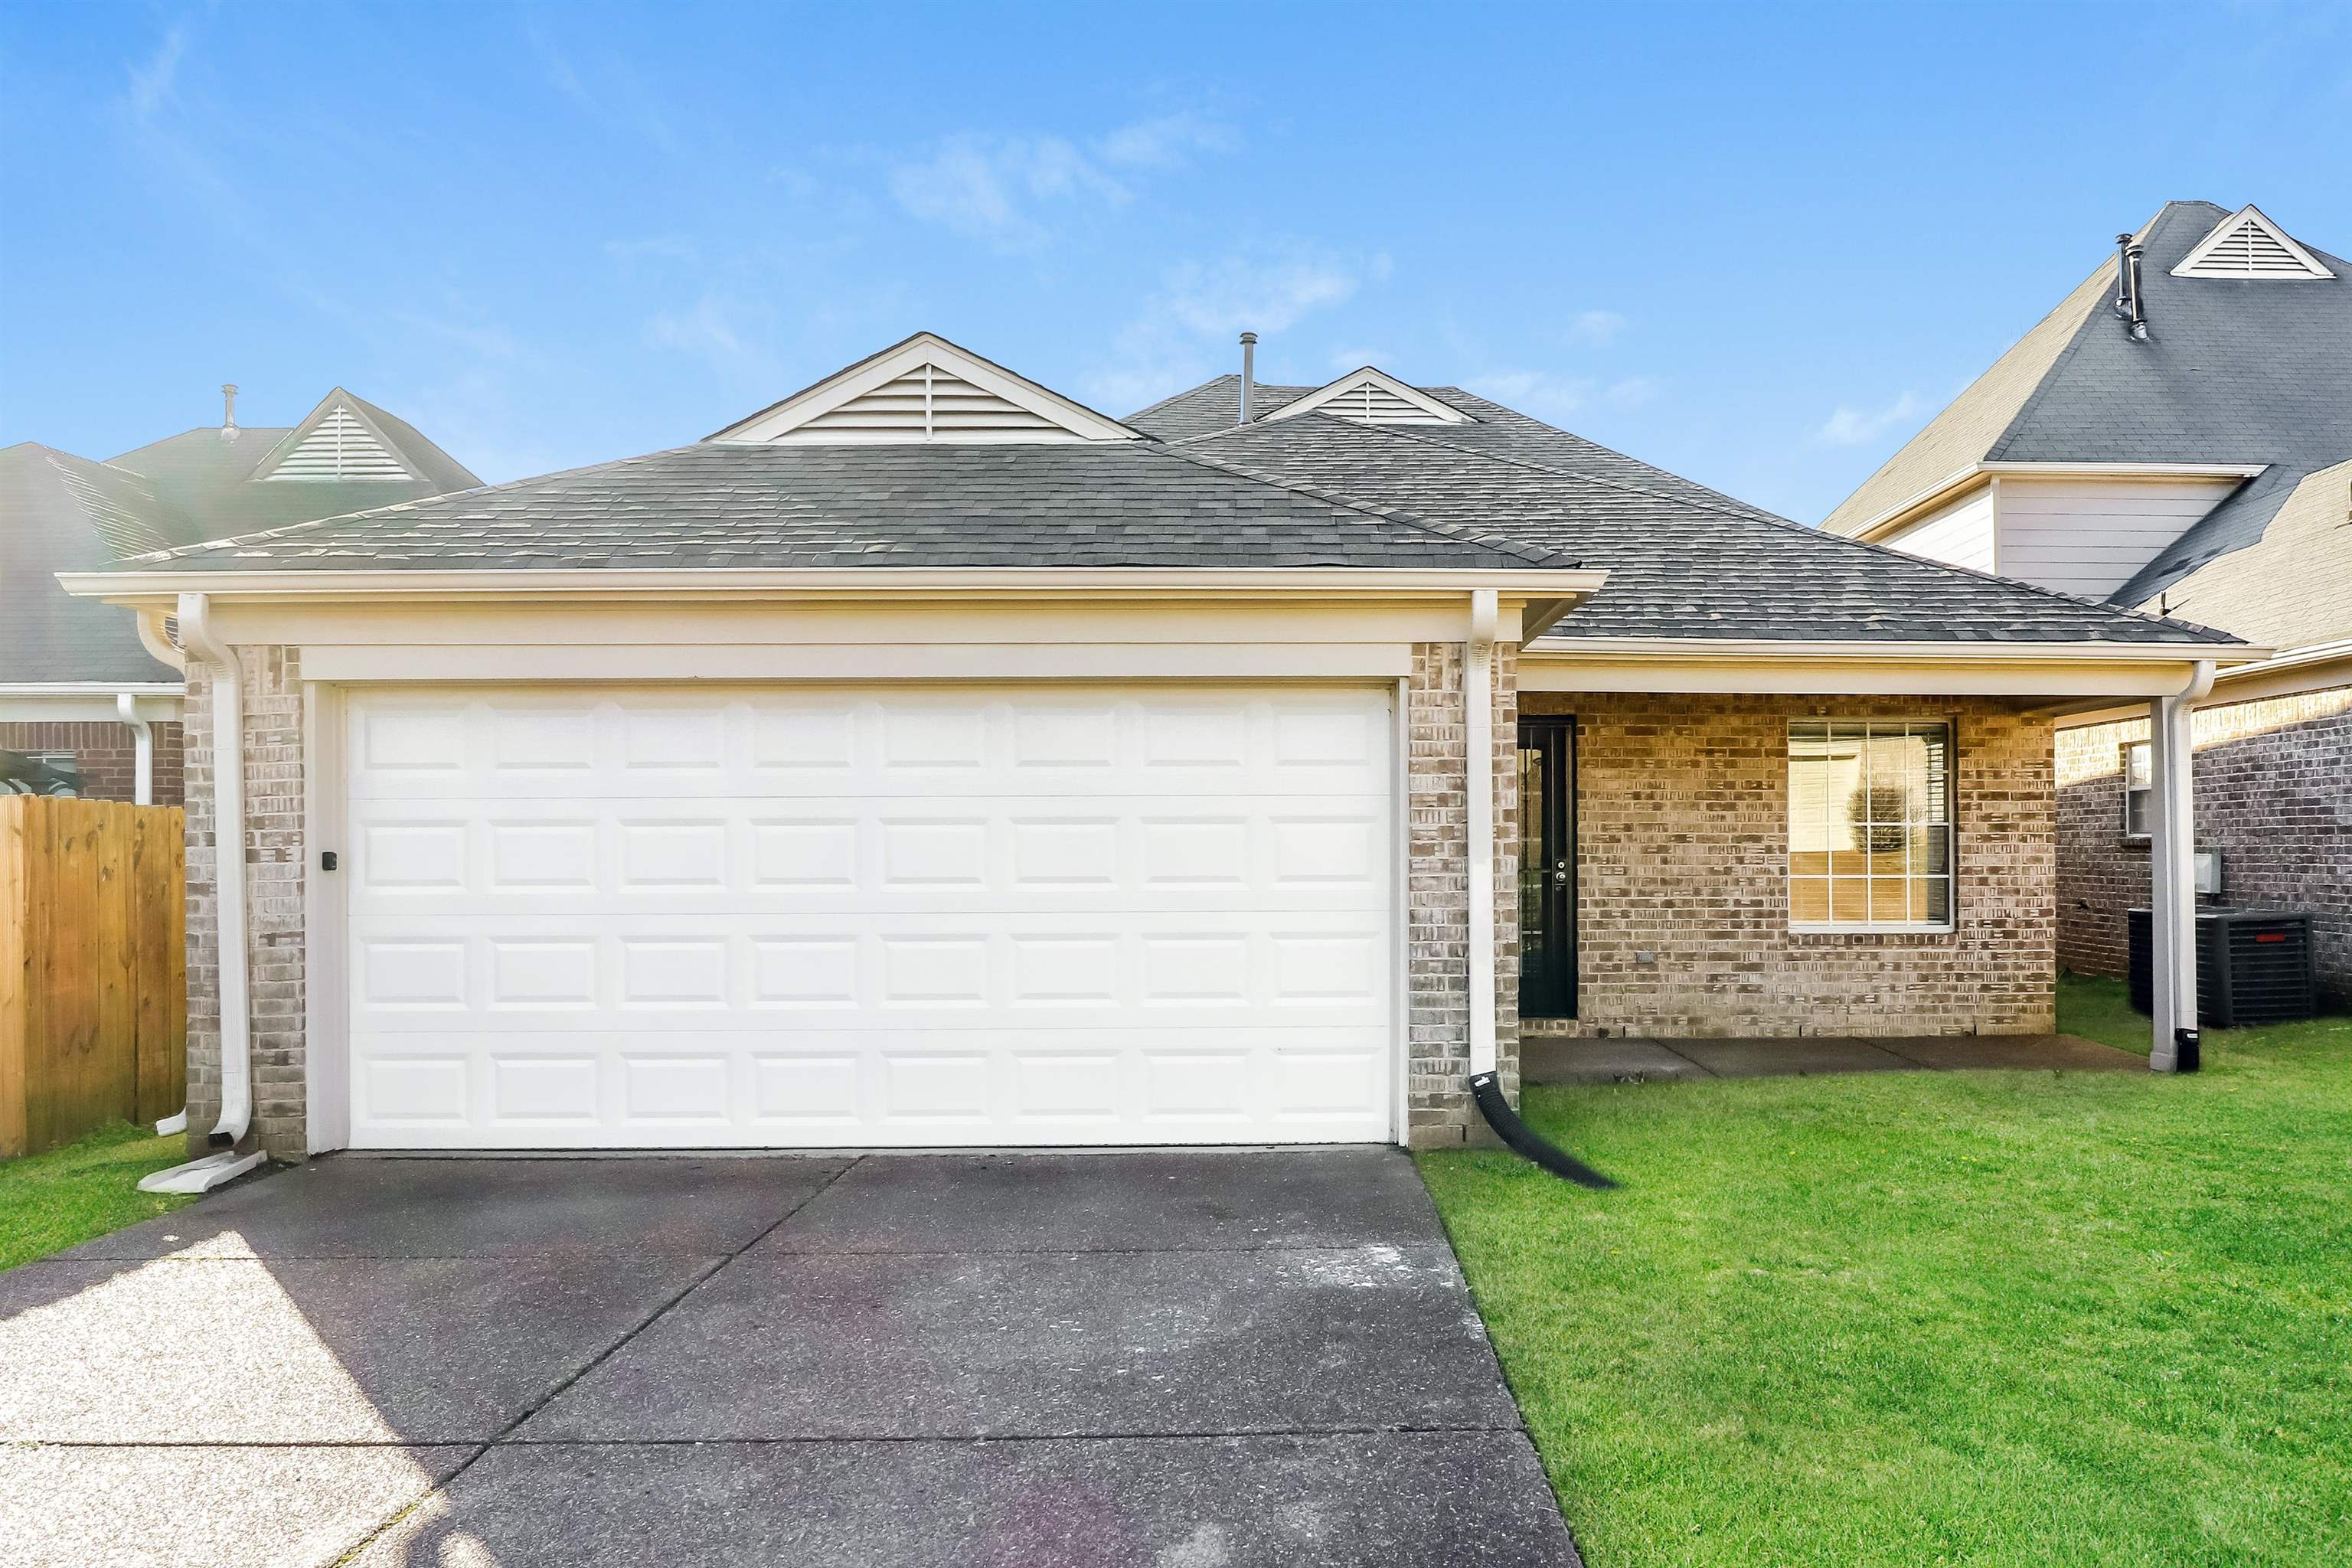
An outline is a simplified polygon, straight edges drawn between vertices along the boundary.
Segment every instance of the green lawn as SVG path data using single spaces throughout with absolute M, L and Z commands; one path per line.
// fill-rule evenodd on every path
M 1421 1162 L 1567 1513 L 1593 1568 L 1687 1564 L 2337 1564 L 2352 1561 L 2352 1019 L 2206 1036 L 2206 1072 L 2177 1079 L 2140 1074 L 1907 1074 L 1530 1090 L 1528 1121 L 1623 1182 L 1622 1191 L 1590 1194 L 1499 1152 L 1430 1154 Z M 2062 1026 L 2145 1050 L 2146 1027 L 2111 983 L 2064 982 Z
M 185 1160 L 184 1137 L 156 1138 L 139 1127 L 121 1123 L 94 1132 L 68 1146 L 11 1161 L 0 1161 L 0 1270 L 181 1206 L 189 1198 L 139 1193 L 135 1184 L 146 1174 Z

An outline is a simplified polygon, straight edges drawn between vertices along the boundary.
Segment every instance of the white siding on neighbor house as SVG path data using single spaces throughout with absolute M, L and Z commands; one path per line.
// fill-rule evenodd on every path
M 1986 486 L 1948 503 L 1889 537 L 1884 542 L 1915 555 L 1987 573 L 1996 571 L 1993 487 Z
M 2094 598 L 2106 598 L 2237 487 L 2236 479 L 2118 479 L 2110 478 L 2030 479 L 2004 475 L 1999 488 L 1998 554 L 2000 574 L 2069 594 Z

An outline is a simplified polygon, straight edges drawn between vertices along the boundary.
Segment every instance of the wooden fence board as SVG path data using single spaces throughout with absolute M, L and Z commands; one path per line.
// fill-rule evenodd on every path
M 184 1103 L 184 816 L 176 808 L 140 807 L 122 803 L 0 796 L 0 1156 L 53 1147 L 113 1120 L 152 1121 Z

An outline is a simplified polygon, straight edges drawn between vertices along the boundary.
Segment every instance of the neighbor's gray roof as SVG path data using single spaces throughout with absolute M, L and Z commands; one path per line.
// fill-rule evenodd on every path
M 1972 462 L 2265 463 L 2267 470 L 2205 515 L 2110 598 L 2119 605 L 2142 605 L 2207 563 L 2260 542 L 2279 509 L 2309 474 L 2352 458 L 2352 264 L 2306 245 L 2336 275 L 2331 279 L 2265 280 L 2171 276 L 2171 269 L 2232 212 L 2206 202 L 2170 202 L 2142 230 L 2142 291 L 2149 339 L 2135 342 L 2107 307 L 2116 265 L 2105 261 L 2068 300 L 1832 512 L 1824 526 L 1836 531 L 1858 528 Z
M 0 680 L 21 683 L 176 680 L 180 676 L 144 651 L 129 611 L 66 595 L 52 574 L 102 569 L 121 557 L 478 485 L 479 480 L 407 423 L 337 387 L 295 426 L 240 428 L 230 440 L 215 426 L 188 431 L 98 462 L 27 441 L 0 453 Z M 277 448 L 322 418 L 338 400 L 350 404 L 424 479 L 390 482 L 346 480 L 266 481 L 252 478 Z
M 1526 567 L 1571 564 L 1541 547 L 1480 542 L 1478 529 L 1429 524 L 1330 501 L 1230 471 L 1155 443 L 931 445 L 701 444 L 547 477 L 135 559 L 125 565 L 220 570 L 575 569 L 875 566 L 941 567 Z
M 2223 509 L 2261 507 L 2269 518 L 2255 542 L 2215 556 L 2183 575 L 2164 581 L 2140 602 L 2165 601 L 2174 614 L 2223 626 L 2258 645 L 2283 650 L 2352 637 L 2352 458 L 2305 476 L 2282 466 L 2272 468 L 2222 504 Z M 2194 538 L 2217 519 L 2210 513 L 2184 537 Z M 2140 574 L 2143 580 L 2157 576 L 2153 570 Z
M 1374 426 L 1314 413 L 1191 441 L 1184 449 L 1258 476 L 1309 486 L 1343 501 L 1395 507 L 1433 521 L 1486 530 L 1551 549 L 1610 574 L 1601 590 L 1555 626 L 1557 636 L 1764 639 L 2145 642 L 2231 639 L 2201 627 L 2163 621 L 1830 535 L 1743 505 L 1696 503 L 1677 487 L 1548 468 L 1522 457 L 1500 457 L 1456 446 L 1462 426 Z
M 1203 430 L 1181 440 L 988 446 L 712 443 L 137 559 L 127 567 L 218 571 L 928 566 L 1041 568 L 1073 566 L 1607 567 L 1611 582 L 1561 628 L 1584 635 L 1817 639 L 2158 642 L 2216 639 L 2216 635 L 1820 534 L 1451 388 L 1476 424 L 1369 427 L 1320 414 Z
M 52 574 L 103 568 L 122 552 L 173 542 L 175 520 L 140 476 L 27 442 L 0 451 L 0 682 L 119 681 L 135 683 L 177 681 L 180 673 L 154 659 L 141 644 L 131 612 L 64 594 Z

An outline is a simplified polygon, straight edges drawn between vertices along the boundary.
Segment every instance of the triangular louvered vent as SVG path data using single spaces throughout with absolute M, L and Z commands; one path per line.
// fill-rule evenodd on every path
M 817 440 L 971 438 L 1060 431 L 1061 426 L 928 361 L 865 393 L 812 416 L 784 437 Z
M 1320 412 L 1369 424 L 1415 423 L 1445 423 L 1442 416 L 1374 384 L 1368 383 L 1341 394 L 1323 405 Z
M 1265 416 L 1274 422 L 1310 413 L 1320 413 L 1367 424 L 1452 424 L 1471 422 L 1468 416 L 1417 388 L 1412 387 L 1369 365 L 1277 409 Z
M 379 439 L 347 405 L 336 404 L 264 478 L 269 480 L 406 480 L 415 476 Z
M 2179 277 L 2248 279 L 2326 279 L 2334 276 L 2319 260 L 2256 209 L 2249 206 L 2217 226 L 2172 272 Z

